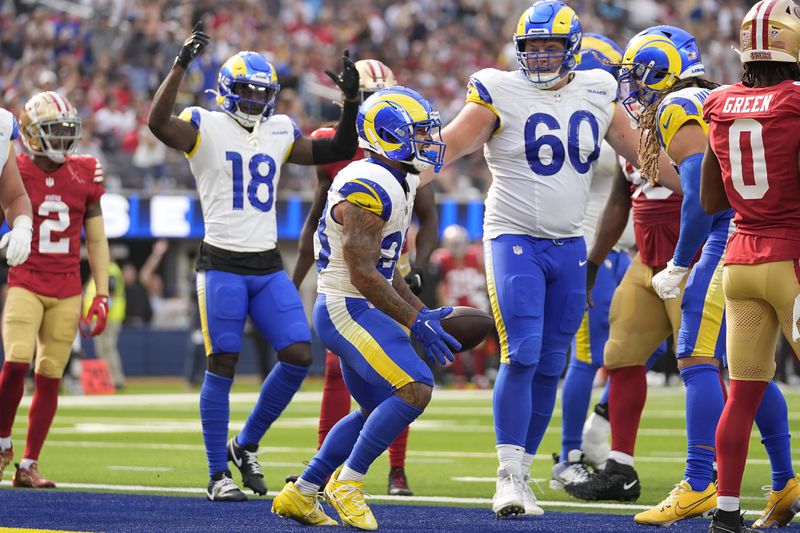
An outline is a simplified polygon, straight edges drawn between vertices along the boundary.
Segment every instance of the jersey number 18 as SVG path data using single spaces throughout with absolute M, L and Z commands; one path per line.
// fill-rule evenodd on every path
M 256 153 L 249 159 L 248 166 L 250 179 L 247 185 L 247 196 L 250 203 L 255 209 L 264 212 L 269 212 L 273 204 L 273 194 L 274 188 L 273 181 L 276 170 L 275 162 L 268 154 Z M 232 162 L 233 210 L 240 210 L 244 209 L 244 191 L 243 158 L 241 154 L 237 152 L 227 151 L 226 160 Z M 268 192 L 267 199 L 263 201 L 257 196 L 260 185 L 266 185 Z

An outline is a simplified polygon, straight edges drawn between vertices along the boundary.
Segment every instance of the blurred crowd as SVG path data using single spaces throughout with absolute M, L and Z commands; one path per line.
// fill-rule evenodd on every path
M 212 98 L 203 91 L 215 88 L 218 68 L 230 56 L 243 48 L 262 52 L 276 65 L 282 87 L 278 111 L 291 115 L 306 133 L 337 117 L 337 93 L 322 70 L 338 67 L 345 47 L 357 58 L 379 58 L 393 69 L 399 82 L 414 87 L 431 99 L 447 123 L 460 109 L 469 75 L 483 67 L 516 68 L 511 39 L 519 13 L 530 3 L 518 0 L 324 0 L 137 0 L 76 0 L 69 2 L 15 0 L 0 4 L 0 105 L 16 113 L 30 96 L 39 90 L 57 90 L 75 103 L 84 119 L 84 138 L 79 150 L 96 156 L 105 164 L 108 189 L 160 190 L 193 187 L 187 163 L 181 155 L 163 148 L 144 125 L 152 97 L 196 20 L 203 19 L 213 44 L 190 69 L 178 100 L 178 109 L 191 105 L 214 106 Z M 585 31 L 603 33 L 623 46 L 636 31 L 659 22 L 681 26 L 697 36 L 710 79 L 725 83 L 738 79 L 739 61 L 729 47 L 738 43 L 738 22 L 752 3 L 744 0 L 566 0 L 579 13 Z M 442 192 L 476 196 L 488 189 L 489 176 L 480 152 L 447 169 L 436 184 Z M 315 180 L 313 169 L 288 166 L 280 184 L 284 191 L 310 191 Z

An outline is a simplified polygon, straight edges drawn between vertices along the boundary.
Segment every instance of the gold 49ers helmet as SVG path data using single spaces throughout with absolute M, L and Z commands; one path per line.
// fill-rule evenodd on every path
M 397 85 L 397 81 L 391 69 L 380 61 L 372 59 L 366 59 L 355 62 L 355 66 L 359 74 L 359 91 L 362 102 L 378 90 Z
M 800 6 L 792 0 L 762 0 L 753 6 L 744 18 L 740 30 L 740 39 L 741 59 L 743 63 L 759 61 L 767 61 L 797 63 L 800 55 Z
M 43 156 L 56 163 L 64 163 L 67 154 L 73 153 L 77 147 L 77 141 L 81 136 L 81 121 L 74 107 L 67 99 L 52 91 L 37 93 L 25 105 L 20 115 L 20 130 L 23 142 L 28 150 L 33 154 Z

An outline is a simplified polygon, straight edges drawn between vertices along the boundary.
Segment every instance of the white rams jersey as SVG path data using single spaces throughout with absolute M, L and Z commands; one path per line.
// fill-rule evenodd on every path
M 569 84 L 557 90 L 540 90 L 535 88 L 520 71 L 504 71 L 485 69 L 474 74 L 470 80 L 466 101 L 485 105 L 497 115 L 496 131 L 484 147 L 484 155 L 493 178 L 486 202 L 483 238 L 491 239 L 503 234 L 521 234 L 552 239 L 581 236 L 583 219 L 587 204 L 592 173 L 600 152 L 600 143 L 609 128 L 615 105 L 617 83 L 613 76 L 603 70 L 575 71 Z
M 251 134 L 226 113 L 191 107 L 181 113 L 180 118 L 192 124 L 198 132 L 197 144 L 186 156 L 196 180 L 205 226 L 204 242 L 216 247 L 235 252 L 261 252 L 273 249 L 277 246 L 277 229 L 275 199 L 282 166 L 290 153 L 295 139 L 301 135 L 293 120 L 285 115 L 274 115 L 259 125 L 256 139 L 250 140 Z
M 591 182 L 589 198 L 583 223 L 584 235 L 587 247 L 591 247 L 599 221 L 614 182 L 617 177 L 616 173 L 617 167 L 617 156 L 614 150 L 606 141 L 602 141 L 600 155 Z M 616 249 L 625 249 L 632 248 L 635 244 L 632 218 L 629 217 L 628 223 L 617 244 Z
M 342 243 L 343 233 L 341 224 L 333 218 L 333 208 L 343 201 L 348 201 L 381 217 L 385 222 L 382 231 L 381 255 L 375 267 L 390 284 L 401 252 L 411 218 L 416 191 L 420 181 L 418 175 L 406 174 L 391 168 L 376 160 L 369 158 L 350 163 L 336 175 L 329 190 L 326 205 L 314 238 L 315 253 L 318 273 L 318 293 L 329 295 L 363 297 L 350 281 L 349 271 L 344 257 Z
M 14 116 L 7 110 L 0 108 L 0 172 L 4 167 L 12 148 L 12 141 L 19 137 L 18 124 Z

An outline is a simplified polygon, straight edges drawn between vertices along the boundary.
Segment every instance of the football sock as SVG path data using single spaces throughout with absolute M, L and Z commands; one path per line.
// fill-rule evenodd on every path
M 319 451 L 310 462 L 301 477 L 308 482 L 320 487 L 335 469 L 345 461 L 353 449 L 366 420 L 361 410 L 357 409 L 337 422 L 329 432 Z
M 0 437 L 0 451 L 4 451 L 12 447 L 12 440 L 10 436 L 8 437 Z
M 532 464 L 534 460 L 535 456 L 534 454 L 524 453 L 522 460 L 522 475 L 529 474 Z
M 365 474 L 360 472 L 357 472 L 353 470 L 346 465 L 344 465 L 336 481 L 351 481 L 360 482 L 364 480 Z
M 29 413 L 29 421 L 26 448 L 22 457 L 37 461 L 57 409 L 59 384 L 61 380 L 57 378 L 51 378 L 38 374 L 34 374 L 35 388 Z
M 262 385 L 258 399 L 242 430 L 236 438 L 236 442 L 241 446 L 254 443 L 259 443 L 269 427 L 280 415 L 301 385 L 308 372 L 308 367 L 290 364 L 285 362 L 278 362 L 272 369 Z
M 22 469 L 26 470 L 30 469 L 31 468 L 29 467 L 37 462 L 35 459 L 25 458 L 19 463 L 19 468 Z
M 787 481 L 794 478 L 795 474 L 793 470 L 787 405 L 784 397 L 775 382 L 771 381 L 765 390 L 759 407 L 755 416 L 755 422 L 761 434 L 763 443 L 770 459 L 772 479 L 772 490 L 779 491 L 785 487 Z
M 409 430 L 407 426 L 394 441 L 390 445 L 388 449 L 389 453 L 389 463 L 391 468 L 404 468 L 406 456 Z
M 611 450 L 609 454 L 609 459 L 623 465 L 634 466 L 634 458 L 632 455 L 622 452 Z
M 227 469 L 227 451 L 226 444 L 228 436 L 229 412 L 229 395 L 233 379 L 220 376 L 207 371 L 200 392 L 200 410 L 202 429 L 209 469 L 210 477 L 220 471 Z
M 563 361 L 556 375 L 545 375 L 538 371 L 534 375 L 532 387 L 532 413 L 526 438 L 525 451 L 531 454 L 535 454 L 550 422 L 556 401 L 558 383 L 563 369 Z
M 568 452 L 573 449 L 581 449 L 582 431 L 591 397 L 592 385 L 596 371 L 594 366 L 578 360 L 573 357 L 569 366 L 562 388 L 562 445 L 561 460 L 566 462 Z
M 498 458 L 499 468 L 505 471 L 506 473 L 515 474 L 525 473 L 523 462 L 525 459 L 525 455 L 524 448 L 512 445 L 497 445 L 496 447 Z
M 704 491 L 712 481 L 716 427 L 724 406 L 724 402 L 719 382 L 719 370 L 714 364 L 700 364 L 680 369 L 680 373 L 686 388 L 686 426 L 688 446 L 687 451 L 687 460 L 684 479 L 688 481 L 693 491 Z
M 306 495 L 314 495 L 318 492 L 321 485 L 318 485 L 308 481 L 306 481 L 302 476 L 297 479 L 298 480 L 294 483 L 299 492 Z
M 19 404 L 24 394 L 24 378 L 29 369 L 30 365 L 26 363 L 7 362 L 4 363 L 0 375 L 0 435 L 5 435 L 10 437 L 13 424 Z
M 645 366 L 638 365 L 629 367 L 610 369 L 609 376 L 611 380 L 609 398 L 609 412 L 613 450 L 633 457 L 636 438 L 642 412 L 645 404 L 647 388 Z
M 768 383 L 761 381 L 743 381 L 732 379 L 730 383 L 729 397 L 721 416 L 716 433 L 718 473 L 718 497 L 733 497 L 738 500 L 745 463 L 748 451 L 750 434 L 755 416 Z M 720 509 L 729 511 L 733 509 L 723 507 L 720 503 Z
M 525 446 L 532 411 L 532 397 L 531 388 L 536 366 L 523 366 L 501 363 L 496 380 L 493 397 L 493 409 L 497 444 L 508 444 L 521 447 Z
M 341 371 L 340 361 L 337 355 L 327 350 L 326 355 L 326 363 L 318 435 L 318 448 L 321 447 L 326 435 L 336 423 L 350 412 L 351 402 L 350 394 L 344 382 Z
M 392 395 L 381 403 L 370 415 L 363 427 L 356 443 L 346 462 L 346 466 L 357 472 L 365 474 L 376 458 L 381 455 L 405 428 L 424 412 L 397 396 Z
M 734 497 L 730 496 L 718 496 L 717 501 L 719 510 L 726 512 L 735 512 L 739 515 L 740 505 L 740 499 L 738 496 Z

